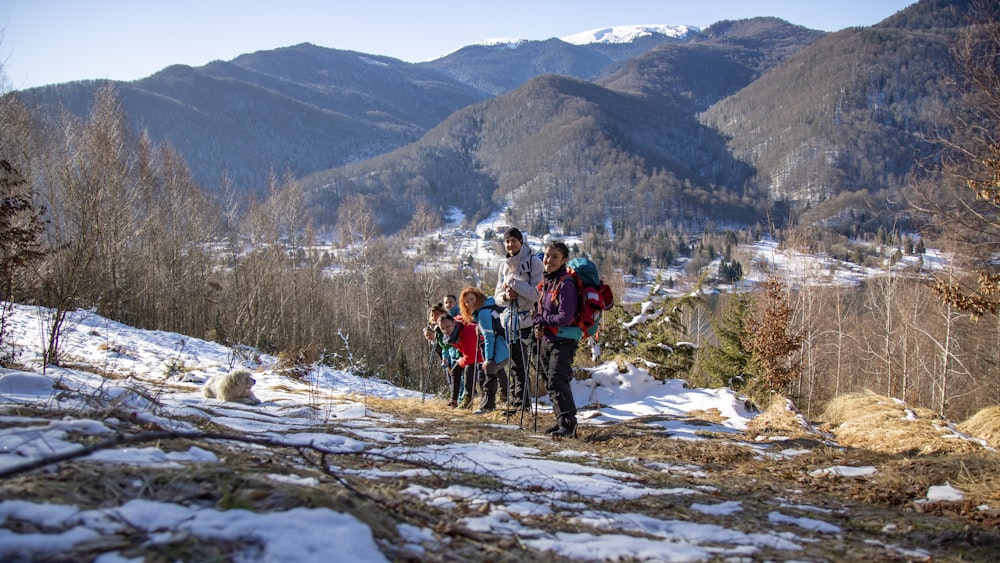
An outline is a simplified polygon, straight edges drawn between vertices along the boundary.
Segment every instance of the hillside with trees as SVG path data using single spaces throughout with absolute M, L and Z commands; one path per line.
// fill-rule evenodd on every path
M 243 55 L 231 61 L 215 61 L 198 68 L 177 64 L 138 81 L 113 83 L 133 130 L 145 130 L 156 143 L 169 143 L 186 158 L 197 182 L 211 188 L 229 187 L 241 193 L 264 194 L 268 173 L 301 175 L 373 157 L 413 141 L 457 109 L 485 98 L 484 94 L 433 70 L 389 58 L 303 44 L 289 47 Z M 43 114 L 54 114 L 62 108 L 81 119 L 87 115 L 96 93 L 107 84 L 103 81 L 86 81 L 36 88 L 13 93 Z
M 877 204 L 881 200 L 897 200 L 902 187 L 921 171 L 918 161 L 932 152 L 927 138 L 953 96 L 948 90 L 948 77 L 953 75 L 948 49 L 959 33 L 958 27 L 917 30 L 877 26 L 845 30 L 826 36 L 738 93 L 720 102 L 704 113 L 703 122 L 728 137 L 733 155 L 757 170 L 752 182 L 774 200 L 790 202 L 805 213 L 800 220 L 806 223 L 856 224 L 858 212 L 867 212 L 878 226 L 899 209 Z
M 591 81 L 603 74 L 607 74 L 618 65 L 662 44 L 683 44 L 688 40 L 652 34 L 627 43 L 576 45 L 554 38 L 541 41 L 520 41 L 514 44 L 502 43 L 495 45 L 471 45 L 439 58 L 418 65 L 439 71 L 458 81 L 494 96 L 499 95 L 514 89 L 531 79 L 542 74 L 556 74 Z

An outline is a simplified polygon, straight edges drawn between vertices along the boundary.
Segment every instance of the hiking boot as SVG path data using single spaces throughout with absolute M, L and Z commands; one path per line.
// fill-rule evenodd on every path
M 577 438 L 576 429 L 576 425 L 571 426 L 561 426 L 554 431 L 549 434 L 554 438 L 570 437 Z
M 523 411 L 524 412 L 530 414 L 531 410 L 530 407 L 526 407 L 521 405 L 512 405 L 504 411 L 505 416 L 514 416 L 518 414 Z
M 452 400 L 446 405 L 451 408 L 455 408 L 458 406 L 458 402 L 454 400 Z
M 545 433 L 550 435 L 560 430 L 561 429 L 561 425 L 557 422 L 556 424 L 552 426 L 545 430 Z
M 486 414 L 495 410 L 494 408 L 481 407 L 472 412 L 475 415 L 481 415 Z
M 576 437 L 576 432 L 577 422 L 574 416 L 567 416 L 563 417 L 560 417 L 558 427 L 557 429 L 549 433 L 549 434 L 555 438 L 562 437 Z

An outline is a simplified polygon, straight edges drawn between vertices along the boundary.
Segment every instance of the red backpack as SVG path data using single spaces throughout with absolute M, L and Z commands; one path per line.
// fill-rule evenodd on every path
M 583 257 L 571 259 L 567 264 L 567 271 L 573 278 L 578 289 L 579 297 L 576 319 L 576 324 L 583 332 L 586 337 L 596 337 L 599 330 L 599 325 L 603 311 L 610 310 L 614 304 L 614 297 L 610 287 L 600 280 L 596 265 L 588 259 Z
M 603 311 L 610 310 L 614 304 L 614 297 L 610 287 L 600 281 L 596 265 L 587 258 L 580 257 L 570 260 L 567 264 L 567 276 L 572 278 L 577 289 L 579 298 L 574 324 L 583 332 L 584 337 L 597 337 Z M 550 327 L 556 331 L 558 327 Z

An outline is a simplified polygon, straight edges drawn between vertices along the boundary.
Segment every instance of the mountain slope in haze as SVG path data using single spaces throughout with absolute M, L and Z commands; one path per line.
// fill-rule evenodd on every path
M 545 232 L 551 223 L 579 233 L 602 228 L 611 221 L 640 228 L 670 224 L 686 229 L 700 228 L 708 215 L 750 222 L 753 211 L 734 190 L 718 190 L 695 171 L 693 163 L 713 161 L 715 166 L 727 169 L 741 167 L 726 154 L 724 139 L 699 124 L 683 100 L 670 104 L 608 89 L 588 82 L 557 75 L 543 75 L 504 95 L 458 111 L 414 144 L 370 160 L 313 175 L 300 181 L 320 215 L 321 223 L 335 218 L 321 214 L 337 207 L 346 197 L 361 195 L 371 199 L 384 232 L 394 232 L 417 218 L 413 210 L 431 206 L 440 218 L 450 206 L 461 208 L 469 217 L 481 217 L 507 204 L 520 224 L 532 226 L 531 232 Z
M 517 44 L 473 45 L 465 47 L 446 56 L 420 65 L 443 73 L 460 82 L 471 86 L 495 96 L 514 89 L 533 77 L 546 72 L 587 79 L 614 61 L 609 55 L 587 47 L 569 44 L 556 38 L 542 41 L 525 41 Z
M 261 189 L 272 170 L 280 176 L 288 171 L 297 176 L 375 156 L 414 140 L 456 110 L 486 96 L 435 71 L 390 58 L 302 45 L 244 55 L 228 62 L 217 61 L 198 68 L 175 65 L 142 80 L 116 83 L 124 108 L 138 129 L 147 128 L 152 139 L 169 141 L 188 161 L 197 180 L 207 186 L 215 186 L 224 172 L 241 189 Z M 61 104 L 77 115 L 86 115 L 96 91 L 104 82 L 88 81 L 18 91 L 27 102 L 51 109 Z
M 646 51 L 669 37 L 656 33 L 625 43 L 579 46 L 556 40 L 530 43 L 518 51 L 472 46 L 428 64 L 412 64 L 381 56 L 325 48 L 305 44 L 242 55 L 230 61 L 215 61 L 198 68 L 174 65 L 142 80 L 116 83 L 123 106 L 137 130 L 147 129 L 152 140 L 170 142 L 186 159 L 198 183 L 215 188 L 224 174 L 238 191 L 260 191 L 270 174 L 299 176 L 383 154 L 415 140 L 456 110 L 510 89 L 539 74 L 557 72 L 574 76 L 591 76 L 616 61 Z M 15 93 L 45 113 L 53 114 L 60 105 L 79 117 L 86 116 L 102 81 L 83 81 L 29 89 Z
M 321 223 L 335 219 L 331 213 L 346 196 L 361 194 L 379 202 L 380 225 L 390 233 L 406 225 L 421 202 L 431 205 L 441 217 L 449 206 L 460 207 L 469 217 L 480 217 L 503 205 L 510 205 L 519 223 L 545 230 L 550 223 L 583 232 L 616 223 L 641 230 L 673 225 L 683 230 L 701 230 L 707 221 L 755 222 L 754 195 L 742 189 L 754 172 L 729 154 L 723 136 L 698 122 L 697 112 L 751 83 L 769 65 L 777 65 L 790 44 L 806 45 L 822 34 L 769 18 L 766 22 L 729 25 L 706 41 L 662 44 L 630 60 L 597 84 L 552 73 L 534 78 L 510 92 L 459 111 L 414 144 L 375 159 L 303 178 L 300 183 L 311 195 Z M 407 186 L 395 197 L 394 186 Z
M 725 21 L 714 24 L 689 42 L 676 42 L 664 43 L 623 63 L 616 71 L 596 81 L 600 84 L 611 89 L 653 97 L 680 95 L 691 102 L 693 111 L 699 112 L 748 85 L 791 55 L 822 37 L 826 33 L 793 25 L 776 18 L 756 18 L 742 21 Z
M 687 26 L 648 25 L 644 26 L 617 26 L 586 31 L 566 37 L 536 41 L 511 39 L 486 41 L 465 47 L 440 58 L 420 64 L 440 71 L 463 83 L 497 96 L 516 88 L 531 78 L 544 74 L 558 74 L 590 81 L 617 63 L 633 58 L 661 44 L 685 42 L 698 35 L 698 29 Z
M 753 180 L 758 189 L 779 201 L 787 201 L 800 208 L 810 208 L 809 221 L 852 220 L 848 210 L 860 205 L 858 196 L 897 194 L 921 169 L 916 161 L 932 151 L 925 139 L 941 120 L 941 110 L 955 98 L 949 87 L 953 71 L 949 49 L 961 33 L 963 1 L 924 0 L 873 27 L 848 29 L 824 36 L 742 90 L 705 111 L 702 122 L 729 138 L 733 156 L 751 165 L 757 172 Z

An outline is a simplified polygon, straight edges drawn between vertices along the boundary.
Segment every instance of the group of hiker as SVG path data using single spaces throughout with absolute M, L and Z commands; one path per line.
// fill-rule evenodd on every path
M 451 382 L 449 407 L 475 409 L 473 413 L 479 415 L 495 411 L 501 405 L 506 416 L 530 412 L 530 389 L 528 373 L 531 362 L 537 362 L 537 369 L 552 404 L 556 422 L 545 432 L 555 437 L 576 436 L 576 408 L 570 385 L 573 375 L 573 359 L 583 332 L 575 323 L 579 299 L 576 283 L 566 274 L 570 251 L 565 243 L 558 241 L 548 243 L 541 258 L 533 253 L 519 230 L 511 226 L 503 235 L 505 258 L 499 268 L 494 294 L 488 296 L 476 287 L 466 287 L 457 297 L 451 294 L 430 309 L 425 336 L 433 343 Z

